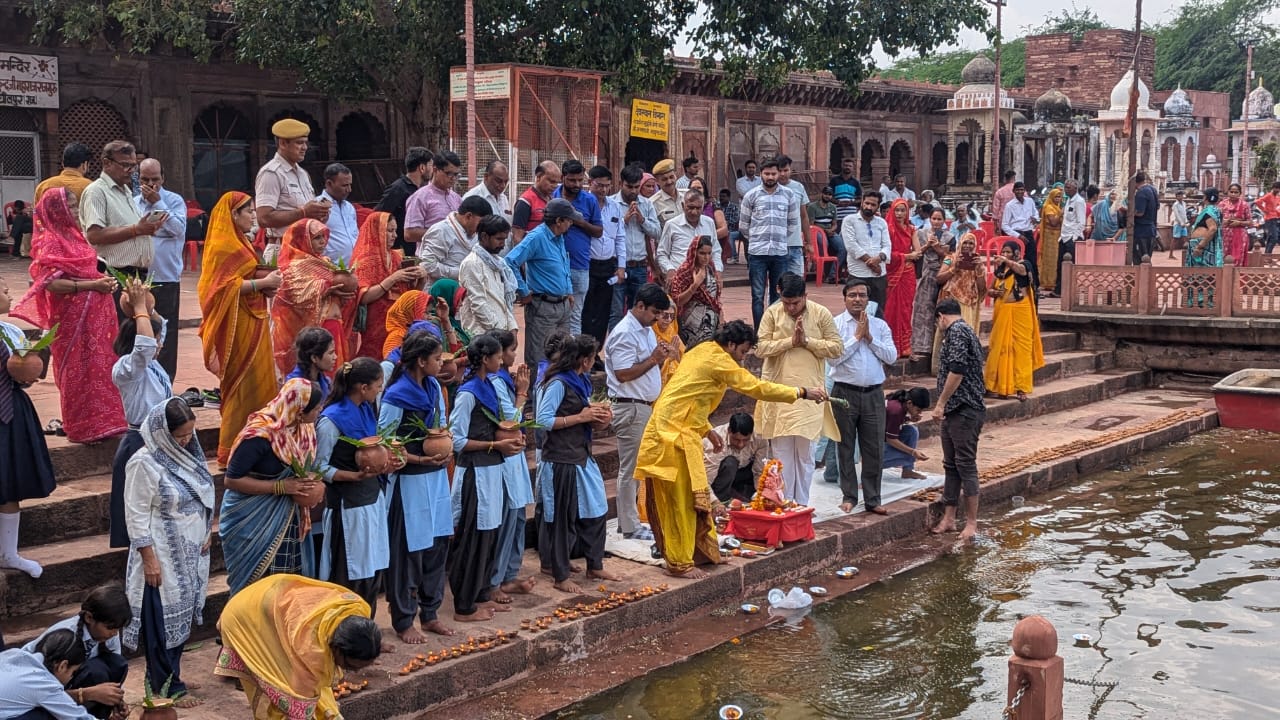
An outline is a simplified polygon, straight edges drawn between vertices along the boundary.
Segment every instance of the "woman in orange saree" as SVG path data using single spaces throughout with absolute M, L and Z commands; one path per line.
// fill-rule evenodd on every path
M 274 270 L 261 280 L 254 277 L 259 261 L 247 234 L 254 224 L 255 211 L 249 195 L 233 191 L 223 195 L 212 210 L 205 241 L 198 292 L 202 315 L 199 331 L 206 368 L 218 378 L 221 398 L 221 428 L 218 447 L 218 465 L 226 466 L 233 445 L 249 415 L 263 407 L 277 394 L 277 380 L 273 360 L 267 300 L 281 284 L 280 272 Z
M 354 292 L 346 290 L 336 278 L 336 268 L 323 254 L 328 241 L 329 229 L 317 220 L 299 220 L 288 228 L 283 239 L 279 265 L 283 282 L 271 307 L 272 335 L 277 369 L 283 375 L 291 371 L 296 363 L 294 339 L 306 327 L 323 327 L 333 335 L 338 367 L 351 358 L 352 328 L 357 305 Z
M 117 283 L 98 269 L 97 254 L 81 232 L 75 213 L 76 195 L 58 187 L 45 193 L 35 207 L 30 272 L 32 284 L 10 313 L 43 329 L 58 328 L 50 350 L 55 380 L 60 398 L 63 429 L 71 442 L 92 443 L 124 433 L 127 429 L 121 398 L 111 379 L 115 356 L 112 347 L 117 331 L 116 311 L 112 293 Z
M 909 356 L 911 349 L 912 319 L 916 282 L 914 265 L 904 257 L 912 252 L 916 229 L 910 221 L 910 206 L 906 200 L 900 198 L 892 202 L 887 218 L 891 243 L 891 255 L 887 268 L 887 283 L 886 306 L 883 310 L 883 318 L 890 327 L 900 357 Z
M 362 223 L 353 254 L 353 271 L 358 282 L 359 305 L 364 308 L 363 326 L 357 356 L 382 360 L 384 356 L 383 348 L 387 337 L 386 319 L 388 310 L 403 293 L 420 285 L 426 274 L 419 266 L 401 268 L 404 256 L 402 251 L 391 249 L 396 239 L 396 220 L 388 212 L 374 212 Z

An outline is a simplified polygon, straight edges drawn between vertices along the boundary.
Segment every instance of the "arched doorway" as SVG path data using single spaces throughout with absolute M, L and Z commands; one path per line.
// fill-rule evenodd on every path
M 970 145 L 968 141 L 961 141 L 956 144 L 955 153 L 955 177 L 957 185 L 966 185 L 970 183 L 969 167 L 970 163 Z
M 101 167 L 98 157 L 102 148 L 111 141 L 128 139 L 128 130 L 124 119 L 112 105 L 104 101 L 96 99 L 87 99 L 75 103 L 62 112 L 59 121 L 59 147 L 75 142 L 86 144 L 94 153 L 86 175 L 95 179 L 101 172 Z
M 947 161 L 947 145 L 945 141 L 938 141 L 934 143 L 931 153 L 932 180 L 935 187 L 940 188 L 946 185 Z
M 253 188 L 250 167 L 250 146 L 255 133 L 246 116 L 237 110 L 225 105 L 215 104 L 204 109 L 197 117 L 193 127 L 192 175 L 196 201 L 208 211 L 224 193 L 235 190 L 252 194 Z
M 875 175 L 877 170 L 883 166 L 882 174 L 888 170 L 884 162 L 886 155 L 883 145 L 875 139 L 869 139 L 863 143 L 861 150 L 859 176 L 864 186 L 870 188 L 878 188 L 877 179 Z
M 914 184 L 914 156 L 910 145 L 906 140 L 900 139 L 892 143 L 889 154 L 889 174 L 895 178 L 899 175 L 904 176 L 908 187 Z
M 1188 138 L 1186 145 L 1186 149 L 1184 166 L 1184 171 L 1179 180 L 1184 181 L 1195 181 L 1195 168 L 1197 167 L 1196 142 L 1194 138 Z
M 1166 173 L 1166 177 L 1171 181 L 1178 181 L 1181 176 L 1181 148 L 1176 138 L 1170 137 L 1161 145 L 1161 169 Z
M 840 136 L 831 143 L 829 155 L 829 172 L 832 177 L 841 175 L 841 167 L 843 159 L 847 157 L 857 159 L 857 155 L 852 142 L 848 137 Z
M 364 111 L 349 113 L 340 120 L 335 130 L 336 150 L 336 160 L 341 161 L 377 159 L 385 159 L 391 154 L 385 129 L 376 117 Z

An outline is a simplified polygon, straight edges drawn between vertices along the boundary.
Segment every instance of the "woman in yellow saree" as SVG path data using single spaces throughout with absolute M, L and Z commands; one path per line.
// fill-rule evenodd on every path
M 984 375 L 987 390 L 1003 399 L 1015 395 L 1019 401 L 1025 401 L 1033 389 L 1033 376 L 1035 371 L 1044 365 L 1043 351 L 1035 302 L 1033 297 L 1032 270 L 1030 263 L 1020 257 L 1018 243 L 1010 241 L 1004 244 L 1000 256 L 995 259 L 994 281 L 990 294 L 995 300 L 989 350 Z
M 671 306 L 668 310 L 660 312 L 652 327 L 658 342 L 667 344 L 674 350 L 674 354 L 666 359 L 661 366 L 660 374 L 663 386 L 669 381 L 676 371 L 686 351 L 685 346 L 679 335 L 680 326 L 677 317 L 676 305 L 672 299 Z
M 1051 290 L 1055 287 L 1057 280 L 1057 263 L 1062 224 L 1064 212 L 1063 189 L 1055 186 L 1048 194 L 1041 210 L 1041 220 L 1039 226 L 1039 242 L 1038 271 L 1039 287 Z
M 713 505 L 722 508 L 711 492 L 704 464 L 702 440 L 706 435 L 718 449 L 724 439 L 710 434 L 709 415 L 717 408 L 728 388 L 761 401 L 792 403 L 803 398 L 822 403 L 828 396 L 823 388 L 798 388 L 760 380 L 739 364 L 756 343 L 756 332 L 744 322 L 737 320 L 721 325 L 710 342 L 703 342 L 688 352 L 655 404 L 640 444 L 636 476 L 644 479 L 644 507 L 669 575 L 693 579 L 707 576 L 694 565 L 722 563 L 713 518 Z
M 338 585 L 289 574 L 271 575 L 248 586 L 229 600 L 218 623 L 223 644 L 213 673 L 241 680 L 254 720 L 339 720 L 342 716 L 332 688 L 345 670 L 359 670 L 372 664 L 382 652 L 381 630 L 370 618 L 370 607 L 354 593 Z
M 202 341 L 205 367 L 220 380 L 221 424 L 217 456 L 219 465 L 227 465 L 232 446 L 250 414 L 266 405 L 278 390 L 269 325 L 267 298 L 282 284 L 279 272 L 274 270 L 263 279 L 254 279 L 258 260 L 247 234 L 254 222 L 254 209 L 249 195 L 233 191 L 223 195 L 212 210 L 205 240 L 201 274 L 197 290 L 203 317 L 198 333 Z

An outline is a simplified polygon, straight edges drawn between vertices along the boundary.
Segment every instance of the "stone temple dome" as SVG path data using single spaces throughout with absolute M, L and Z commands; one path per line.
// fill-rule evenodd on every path
M 1129 94 L 1134 75 L 1131 68 L 1118 82 L 1113 88 L 1110 95 L 1110 110 L 1114 112 L 1126 112 L 1129 104 Z M 1150 94 L 1149 87 L 1139 78 L 1138 83 L 1138 110 L 1149 109 Z
M 962 69 L 962 80 L 965 85 L 982 84 L 993 84 L 996 66 L 993 61 L 984 55 L 978 54 Z
M 1164 112 L 1167 117 L 1188 117 L 1192 115 L 1193 111 L 1193 105 L 1187 94 L 1179 85 L 1169 96 L 1164 103 Z
M 1260 119 L 1274 117 L 1274 106 L 1275 102 L 1272 94 L 1264 87 L 1260 77 L 1258 85 L 1247 97 L 1245 106 L 1249 119 Z
M 1057 122 L 1070 120 L 1072 113 L 1072 107 L 1070 98 L 1055 88 L 1051 88 L 1034 101 L 1034 116 L 1037 121 Z
M 1205 160 L 1205 164 L 1215 164 L 1219 162 L 1215 154 L 1210 153 L 1206 156 Z

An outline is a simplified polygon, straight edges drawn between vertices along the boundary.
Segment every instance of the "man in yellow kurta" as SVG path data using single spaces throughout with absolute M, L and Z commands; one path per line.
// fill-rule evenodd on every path
M 765 311 L 760 324 L 756 354 L 763 359 L 762 379 L 786 385 L 825 386 L 826 361 L 843 355 L 844 345 L 831 313 L 826 307 L 808 300 L 803 277 L 786 272 L 779 280 L 780 300 Z M 815 469 L 814 442 L 821 433 L 838 443 L 840 435 L 829 405 L 785 405 L 772 402 L 759 402 L 754 410 L 757 432 L 770 441 L 772 456 L 781 461 L 785 496 L 801 505 L 808 505 L 811 480 Z
M 719 405 L 727 387 L 762 402 L 793 403 L 800 398 L 822 403 L 828 398 L 821 382 L 809 387 L 788 386 L 759 380 L 739 364 L 756 343 L 755 330 L 739 319 L 725 324 L 716 332 L 712 342 L 703 342 L 687 353 L 655 404 L 641 441 L 635 475 L 645 480 L 645 509 L 658 546 L 665 559 L 669 575 L 695 579 L 707 576 L 694 565 L 722 563 L 712 513 L 714 505 L 719 505 L 712 494 L 704 466 L 702 440 L 705 435 L 717 449 L 725 441 L 710 431 L 709 416 Z

